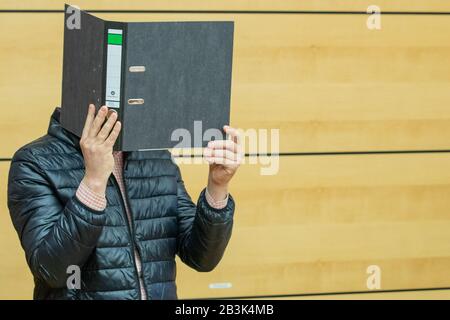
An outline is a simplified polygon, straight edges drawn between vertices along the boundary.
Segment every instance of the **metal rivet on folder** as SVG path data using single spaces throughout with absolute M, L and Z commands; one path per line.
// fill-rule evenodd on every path
M 136 99 L 128 99 L 128 104 L 131 105 L 139 105 L 144 104 L 144 99 L 140 98 Z
M 130 72 L 145 72 L 146 69 L 145 66 L 130 66 L 129 69 Z

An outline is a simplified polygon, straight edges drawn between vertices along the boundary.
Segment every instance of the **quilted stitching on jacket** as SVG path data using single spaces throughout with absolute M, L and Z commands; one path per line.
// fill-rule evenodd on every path
M 29 265 L 35 279 L 34 299 L 139 299 L 139 288 L 132 251 L 135 245 L 139 251 L 142 259 L 145 288 L 149 299 L 177 299 L 175 254 L 179 255 L 182 261 L 198 271 L 210 271 L 216 266 L 222 257 L 230 237 L 233 223 L 234 203 L 232 196 L 224 209 L 214 209 L 207 203 L 203 190 L 198 199 L 197 204 L 193 203 L 186 190 L 178 167 L 174 164 L 168 151 L 148 151 L 127 153 L 124 162 L 124 180 L 133 217 L 133 228 L 129 229 L 118 187 L 113 179 L 109 180 L 106 193 L 108 204 L 104 211 L 96 211 L 88 208 L 75 197 L 75 192 L 84 174 L 84 166 L 78 138 L 62 128 L 59 123 L 59 108 L 56 108 L 51 118 L 48 134 L 26 145 L 15 153 L 11 165 L 8 182 L 8 204 L 12 220 L 18 234 Z M 81 266 L 81 290 L 67 289 L 67 268 L 71 265 Z

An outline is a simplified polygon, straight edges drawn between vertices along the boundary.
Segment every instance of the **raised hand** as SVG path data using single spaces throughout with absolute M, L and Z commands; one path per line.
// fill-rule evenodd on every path
M 90 104 L 85 124 L 80 141 L 80 145 L 84 159 L 85 167 L 85 174 L 83 181 L 90 189 L 99 194 L 104 194 L 106 190 L 107 181 L 113 169 L 114 164 L 114 160 L 112 152 L 114 144 L 121 130 L 121 124 L 117 119 L 117 113 L 113 110 L 108 111 L 107 106 L 102 106 L 95 117 L 95 106 Z
M 207 186 L 209 194 L 216 200 L 222 200 L 228 195 L 228 183 L 235 174 L 243 159 L 243 154 L 240 135 L 238 130 L 229 126 L 223 126 L 224 130 L 229 137 L 227 140 L 220 140 L 210 141 L 205 149 L 203 154 L 206 161 L 210 164 L 209 169 L 208 186 Z

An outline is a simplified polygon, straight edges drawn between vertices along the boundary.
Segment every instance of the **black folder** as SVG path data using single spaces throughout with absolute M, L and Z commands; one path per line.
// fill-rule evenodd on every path
M 230 122 L 230 98 L 234 23 L 230 21 L 186 22 L 120 22 L 106 21 L 73 7 L 66 6 L 65 18 L 61 123 L 66 130 L 80 136 L 84 125 L 88 105 L 93 102 L 97 108 L 105 104 L 117 111 L 123 127 L 114 150 L 133 151 L 147 149 L 162 149 L 178 147 L 204 147 L 211 138 L 211 132 L 223 132 L 222 127 Z M 76 19 L 75 14 L 79 15 L 79 26 L 68 23 L 70 19 Z

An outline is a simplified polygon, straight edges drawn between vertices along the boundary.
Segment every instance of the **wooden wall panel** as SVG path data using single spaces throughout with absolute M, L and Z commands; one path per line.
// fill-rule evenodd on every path
M 285 0 L 281 1 L 267 0 L 239 0 L 231 1 L 221 0 L 217 1 L 199 0 L 191 0 L 187 1 L 179 0 L 154 0 L 150 1 L 144 0 L 113 1 L 109 0 L 78 0 L 70 3 L 79 6 L 84 9 L 107 10 L 276 10 L 283 11 L 304 10 L 327 11 L 366 11 L 367 7 L 371 5 L 376 4 L 385 11 L 429 11 L 433 12 L 446 11 L 450 11 L 450 5 L 447 0 L 378 0 L 375 2 L 368 0 L 347 0 L 343 1 L 327 0 L 314 1 L 306 0 Z M 11 0 L 3 0 L 0 4 L 0 10 L 62 10 L 67 0 L 25 0 L 21 1 Z
M 234 20 L 236 24 L 232 103 L 232 125 L 247 128 L 280 129 L 280 152 L 352 151 L 427 149 L 446 149 L 450 140 L 450 95 L 449 84 L 450 64 L 447 58 L 450 54 L 450 19 L 446 16 L 383 16 L 383 30 L 370 32 L 365 26 L 365 15 L 238 15 L 152 14 L 100 14 L 104 18 L 133 21 L 188 20 Z M 3 107 L 0 119 L 0 137 L 4 143 L 0 151 L 0 157 L 10 157 L 17 148 L 45 132 L 51 110 L 60 103 L 62 52 L 62 15 L 58 13 L 1 13 L 0 28 L 15 31 L 3 33 L 0 45 L 0 103 Z
M 428 154 L 409 155 L 374 155 L 340 156 L 281 157 L 278 175 L 261 177 L 259 165 L 244 163 L 230 189 L 237 203 L 233 237 L 221 263 L 212 273 L 198 273 L 185 266 L 178 260 L 178 286 L 180 298 L 258 296 L 285 294 L 366 291 L 366 268 L 370 265 L 380 265 L 382 272 L 382 290 L 450 287 L 450 282 L 447 275 L 450 263 L 450 218 L 448 214 L 450 186 L 450 155 Z M 14 297 L 31 298 L 32 280 L 6 207 L 6 180 L 9 162 L 0 162 L 2 208 L 0 238 L 0 259 L 0 298 Z M 184 180 L 194 200 L 206 182 L 207 166 L 181 164 Z M 231 289 L 209 289 L 210 283 L 232 283 Z
M 450 290 L 420 290 L 416 291 L 390 292 L 376 292 L 364 293 L 342 294 L 322 295 L 312 296 L 314 295 L 302 296 L 298 296 L 275 298 L 271 298 L 269 299 L 281 300 L 328 300 L 355 300 L 353 299 L 362 300 L 450 300 Z
M 272 176 L 260 176 L 258 166 L 246 164 L 236 177 L 231 190 L 237 202 L 237 207 L 234 233 L 223 260 L 217 269 L 208 274 L 195 273 L 180 263 L 178 281 L 180 297 L 186 298 L 219 296 L 224 297 L 305 293 L 366 291 L 366 270 L 369 265 L 379 265 L 382 270 L 382 290 L 397 289 L 439 287 L 450 287 L 447 271 L 450 266 L 450 218 L 448 214 L 450 186 L 450 155 L 410 155 L 281 157 L 279 174 Z M 185 181 L 194 199 L 205 183 L 207 168 L 199 165 L 182 165 Z M 231 289 L 209 289 L 210 283 L 232 283 Z
M 447 274 L 450 266 L 450 199 L 450 153 L 281 157 L 279 174 L 262 177 L 259 165 L 244 164 L 233 182 L 231 191 L 237 202 L 236 220 L 233 236 L 222 263 L 212 273 L 196 273 L 179 262 L 178 285 L 180 298 L 254 296 L 361 291 L 366 290 L 366 266 L 376 264 L 382 268 L 382 290 L 450 287 Z M 381 31 L 369 31 L 366 27 L 367 15 L 307 14 L 256 14 L 235 12 L 227 14 L 211 13 L 198 14 L 104 13 L 99 15 L 107 19 L 132 21 L 215 20 L 235 20 L 235 53 L 233 70 L 232 125 L 244 128 L 280 129 L 281 152 L 313 152 L 448 149 L 450 138 L 450 61 L 450 15 L 383 15 Z M 0 43 L 0 102 L 2 109 L 0 120 L 0 158 L 9 158 L 18 147 L 44 134 L 53 108 L 60 104 L 63 18 L 62 13 L 11 13 L 4 10 L 62 10 L 64 1 L 17 1 L 3 0 L 0 4 L 0 27 L 3 31 Z M 294 0 L 224 1 L 90 1 L 80 0 L 77 5 L 90 10 L 166 10 L 365 11 L 371 1 Z M 0 299 L 32 298 L 33 282 L 6 206 L 6 183 L 9 161 L 0 162 Z M 450 12 L 450 1 L 423 0 L 397 1 L 381 0 L 376 3 L 385 11 Z M 317 296 L 307 298 L 449 298 L 448 290 L 433 291 Z M 207 167 L 203 165 L 181 165 L 185 181 L 194 200 L 206 182 Z M 210 283 L 232 283 L 231 289 L 209 289 Z

